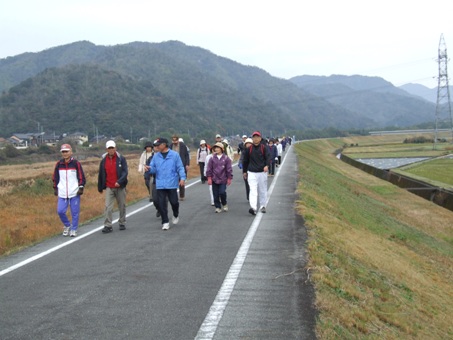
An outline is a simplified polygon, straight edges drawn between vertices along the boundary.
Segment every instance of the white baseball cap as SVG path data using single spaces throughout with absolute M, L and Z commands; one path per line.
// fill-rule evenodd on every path
M 110 141 L 107 141 L 106 146 L 107 149 L 111 147 L 115 148 L 116 147 L 116 143 L 112 140 L 108 140 Z

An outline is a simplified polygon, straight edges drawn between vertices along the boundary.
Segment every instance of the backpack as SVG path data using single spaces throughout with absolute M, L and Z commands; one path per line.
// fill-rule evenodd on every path
M 264 157 L 265 155 L 264 148 L 264 144 L 260 143 L 260 148 L 263 155 Z M 253 143 L 249 148 L 249 154 L 250 156 L 252 151 L 253 145 Z
M 211 152 L 210 149 L 210 148 L 208 144 L 206 144 L 206 150 L 205 150 L 208 156 Z M 203 151 L 201 147 L 199 147 L 198 154 L 198 160 L 200 157 L 200 153 Z

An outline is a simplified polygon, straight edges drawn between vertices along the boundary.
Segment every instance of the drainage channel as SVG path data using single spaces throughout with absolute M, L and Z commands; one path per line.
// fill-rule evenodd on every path
M 361 170 L 380 178 L 388 181 L 395 185 L 432 202 L 449 210 L 453 211 L 453 191 L 431 185 L 431 184 L 402 175 L 395 173 L 390 170 L 380 169 L 364 163 L 360 162 L 342 154 L 338 157 L 344 162 Z

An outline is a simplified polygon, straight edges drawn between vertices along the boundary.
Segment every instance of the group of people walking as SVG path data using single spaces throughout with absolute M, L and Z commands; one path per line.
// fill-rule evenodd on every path
M 139 159 L 138 171 L 143 174 L 145 185 L 149 194 L 149 200 L 156 208 L 156 216 L 161 218 L 163 230 L 168 230 L 170 226 L 168 203 L 170 203 L 172 215 L 172 225 L 179 223 L 179 201 L 185 200 L 185 184 L 190 163 L 190 150 L 177 135 L 173 135 L 171 143 L 165 138 L 160 137 L 152 142 L 147 142 Z M 258 210 L 266 214 L 267 190 L 267 178 L 274 175 L 276 166 L 280 163 L 282 148 L 278 149 L 279 141 L 263 140 L 260 131 L 254 131 L 250 138 L 244 135 L 243 140 L 238 147 L 240 157 L 238 165 L 242 172 L 246 190 L 246 196 L 250 206 L 249 213 L 255 216 Z M 86 180 L 82 166 L 73 156 L 71 144 L 63 144 L 60 149 L 62 157 L 55 165 L 53 180 L 54 193 L 58 197 L 57 212 L 63 225 L 63 236 L 77 237 L 80 208 L 80 197 L 83 193 Z M 216 135 L 216 142 L 211 146 L 202 139 L 196 154 L 196 162 L 200 170 L 201 184 L 208 183 L 211 201 L 216 213 L 228 212 L 227 189 L 233 178 L 233 170 L 234 152 L 226 139 L 222 140 L 221 135 Z M 99 165 L 98 188 L 99 193 L 105 192 L 104 227 L 101 233 L 109 233 L 113 231 L 112 218 L 114 202 L 117 202 L 119 213 L 119 230 L 126 230 L 126 188 L 128 181 L 128 167 L 126 158 L 117 151 L 116 144 L 112 139 L 106 143 L 106 150 Z M 72 221 L 68 220 L 67 212 L 70 208 Z

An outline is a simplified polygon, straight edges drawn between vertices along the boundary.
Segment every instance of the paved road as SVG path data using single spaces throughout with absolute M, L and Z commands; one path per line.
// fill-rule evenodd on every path
M 269 181 L 268 214 L 249 215 L 243 181 L 236 166 L 233 183 L 227 190 L 230 212 L 215 214 L 209 203 L 208 187 L 196 181 L 189 182 L 186 201 L 181 202 L 180 223 L 167 231 L 162 231 L 160 221 L 155 215 L 155 208 L 145 200 L 128 207 L 127 231 L 119 231 L 116 223 L 113 233 L 105 235 L 100 232 L 102 220 L 97 220 L 80 228 L 79 236 L 74 239 L 56 237 L 19 253 L 0 259 L 0 339 L 260 339 L 314 339 L 315 312 L 312 306 L 313 292 L 302 269 L 305 263 L 304 243 L 306 235 L 302 219 L 295 214 L 294 207 L 297 173 L 296 157 L 290 148 L 277 175 Z

